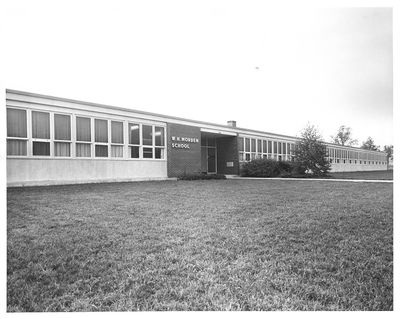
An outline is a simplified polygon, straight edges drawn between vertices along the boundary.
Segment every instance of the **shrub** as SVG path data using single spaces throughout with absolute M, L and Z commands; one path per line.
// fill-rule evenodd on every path
M 256 159 L 242 164 L 240 175 L 246 177 L 303 177 L 307 176 L 306 169 L 300 162 L 277 161 L 270 159 Z
M 226 179 L 226 176 L 222 174 L 215 174 L 197 173 L 186 173 L 178 177 L 179 180 L 205 180 L 218 179 L 218 180 L 222 179 Z
M 241 168 L 241 176 L 254 177 L 275 177 L 279 175 L 281 170 L 279 166 L 279 162 L 269 159 L 256 159 L 249 162 L 244 163 Z

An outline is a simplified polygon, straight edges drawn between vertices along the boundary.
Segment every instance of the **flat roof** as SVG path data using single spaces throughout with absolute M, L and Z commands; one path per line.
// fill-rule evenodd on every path
M 232 130 L 242 131 L 251 133 L 272 135 L 278 137 L 288 138 L 293 139 L 299 139 L 300 137 L 291 136 L 263 131 L 244 128 L 238 127 L 233 127 L 229 125 L 218 124 L 209 122 L 201 121 L 178 117 L 162 114 L 149 112 L 140 110 L 97 103 L 84 101 L 41 94 L 11 89 L 6 89 L 6 93 L 17 94 L 33 97 L 65 102 L 77 104 L 81 104 L 95 107 L 99 107 L 121 111 L 134 113 L 151 116 L 161 117 L 167 119 L 177 120 L 190 122 L 198 124 L 209 125 L 220 127 L 225 129 L 228 128 Z M 349 146 L 345 146 L 328 142 L 322 141 L 326 144 L 332 146 L 352 149 L 357 150 L 374 152 L 385 153 L 381 151 L 366 150 L 358 147 Z

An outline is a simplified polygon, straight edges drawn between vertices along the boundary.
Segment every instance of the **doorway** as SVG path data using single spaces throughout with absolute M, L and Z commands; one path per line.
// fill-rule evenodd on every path
M 217 157 L 216 138 L 212 136 L 207 136 L 203 135 L 201 141 L 201 169 L 203 173 L 212 174 L 218 173 L 217 172 Z

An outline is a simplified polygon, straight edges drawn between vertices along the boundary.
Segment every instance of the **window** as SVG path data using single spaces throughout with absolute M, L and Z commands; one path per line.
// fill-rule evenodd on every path
M 98 157 L 108 157 L 108 146 L 106 145 L 95 145 L 95 156 Z
M 91 123 L 90 118 L 77 117 L 76 120 L 76 136 L 77 141 L 82 141 L 91 142 Z
M 76 117 L 76 157 L 91 157 L 91 120 L 90 118 L 80 117 Z
M 143 147 L 143 158 L 153 158 L 153 149 L 148 147 Z
M 107 120 L 103 120 L 95 119 L 95 142 L 108 143 L 108 135 Z
M 49 113 L 42 112 L 32 111 L 32 136 L 33 138 L 46 139 L 50 139 L 50 118 Z
M 70 157 L 70 142 L 57 142 L 60 141 L 71 141 L 71 123 L 69 115 L 65 115 L 55 114 L 54 117 L 54 140 L 58 140 L 54 142 L 54 155 L 59 156 Z
M 130 158 L 139 158 L 140 156 L 139 152 L 140 148 L 140 125 L 138 124 L 129 123 L 128 125 L 129 139 L 129 148 Z
M 108 121 L 106 120 L 95 119 L 95 143 L 96 141 L 95 148 L 95 157 L 108 157 Z
M 255 139 L 251 139 L 251 152 L 256 152 L 256 140 Z
M 282 143 L 282 154 L 286 155 L 286 143 Z
M 282 144 L 280 141 L 278 144 L 278 154 L 282 154 Z
M 32 148 L 34 156 L 50 156 L 50 113 L 45 112 L 32 111 L 32 128 L 33 148 Z
M 276 140 L 274 143 L 274 149 L 273 153 L 276 154 L 277 154 L 278 149 Z
M 245 152 L 250 152 L 250 140 L 249 138 L 245 138 Z
M 152 126 L 146 125 L 142 125 L 143 136 L 142 137 L 142 144 L 145 145 L 152 145 Z
M 50 154 L 50 143 L 44 142 L 33 142 L 33 155 L 38 156 L 49 156 Z
M 268 141 L 268 153 L 271 154 L 272 152 L 272 141 Z
M 14 109 L 8 108 L 7 111 L 7 155 L 27 156 L 27 117 L 26 110 Z
M 267 141 L 265 140 L 262 141 L 263 149 L 263 153 L 265 154 L 269 153 L 267 151 Z
M 123 145 L 124 141 L 123 136 L 123 123 L 121 122 L 111 121 L 111 144 L 112 142 L 111 149 L 111 157 L 123 157 Z
M 164 156 L 165 150 L 165 135 L 164 128 L 162 127 L 157 127 L 157 126 L 154 128 L 155 132 L 155 158 L 158 159 L 164 159 L 165 155 Z

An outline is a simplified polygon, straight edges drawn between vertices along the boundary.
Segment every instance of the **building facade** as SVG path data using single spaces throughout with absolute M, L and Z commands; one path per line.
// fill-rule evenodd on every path
M 160 180 L 184 174 L 202 172 L 212 174 L 238 175 L 241 163 L 257 158 L 269 158 L 277 160 L 292 160 L 296 137 L 275 134 L 236 127 L 236 122 L 230 121 L 227 126 L 191 120 L 117 107 L 11 90 L 6 90 L 7 118 L 7 186 L 45 185 L 97 182 L 148 180 Z M 327 143 L 327 156 L 332 164 L 332 171 L 352 171 L 385 170 L 387 166 L 385 153 Z

